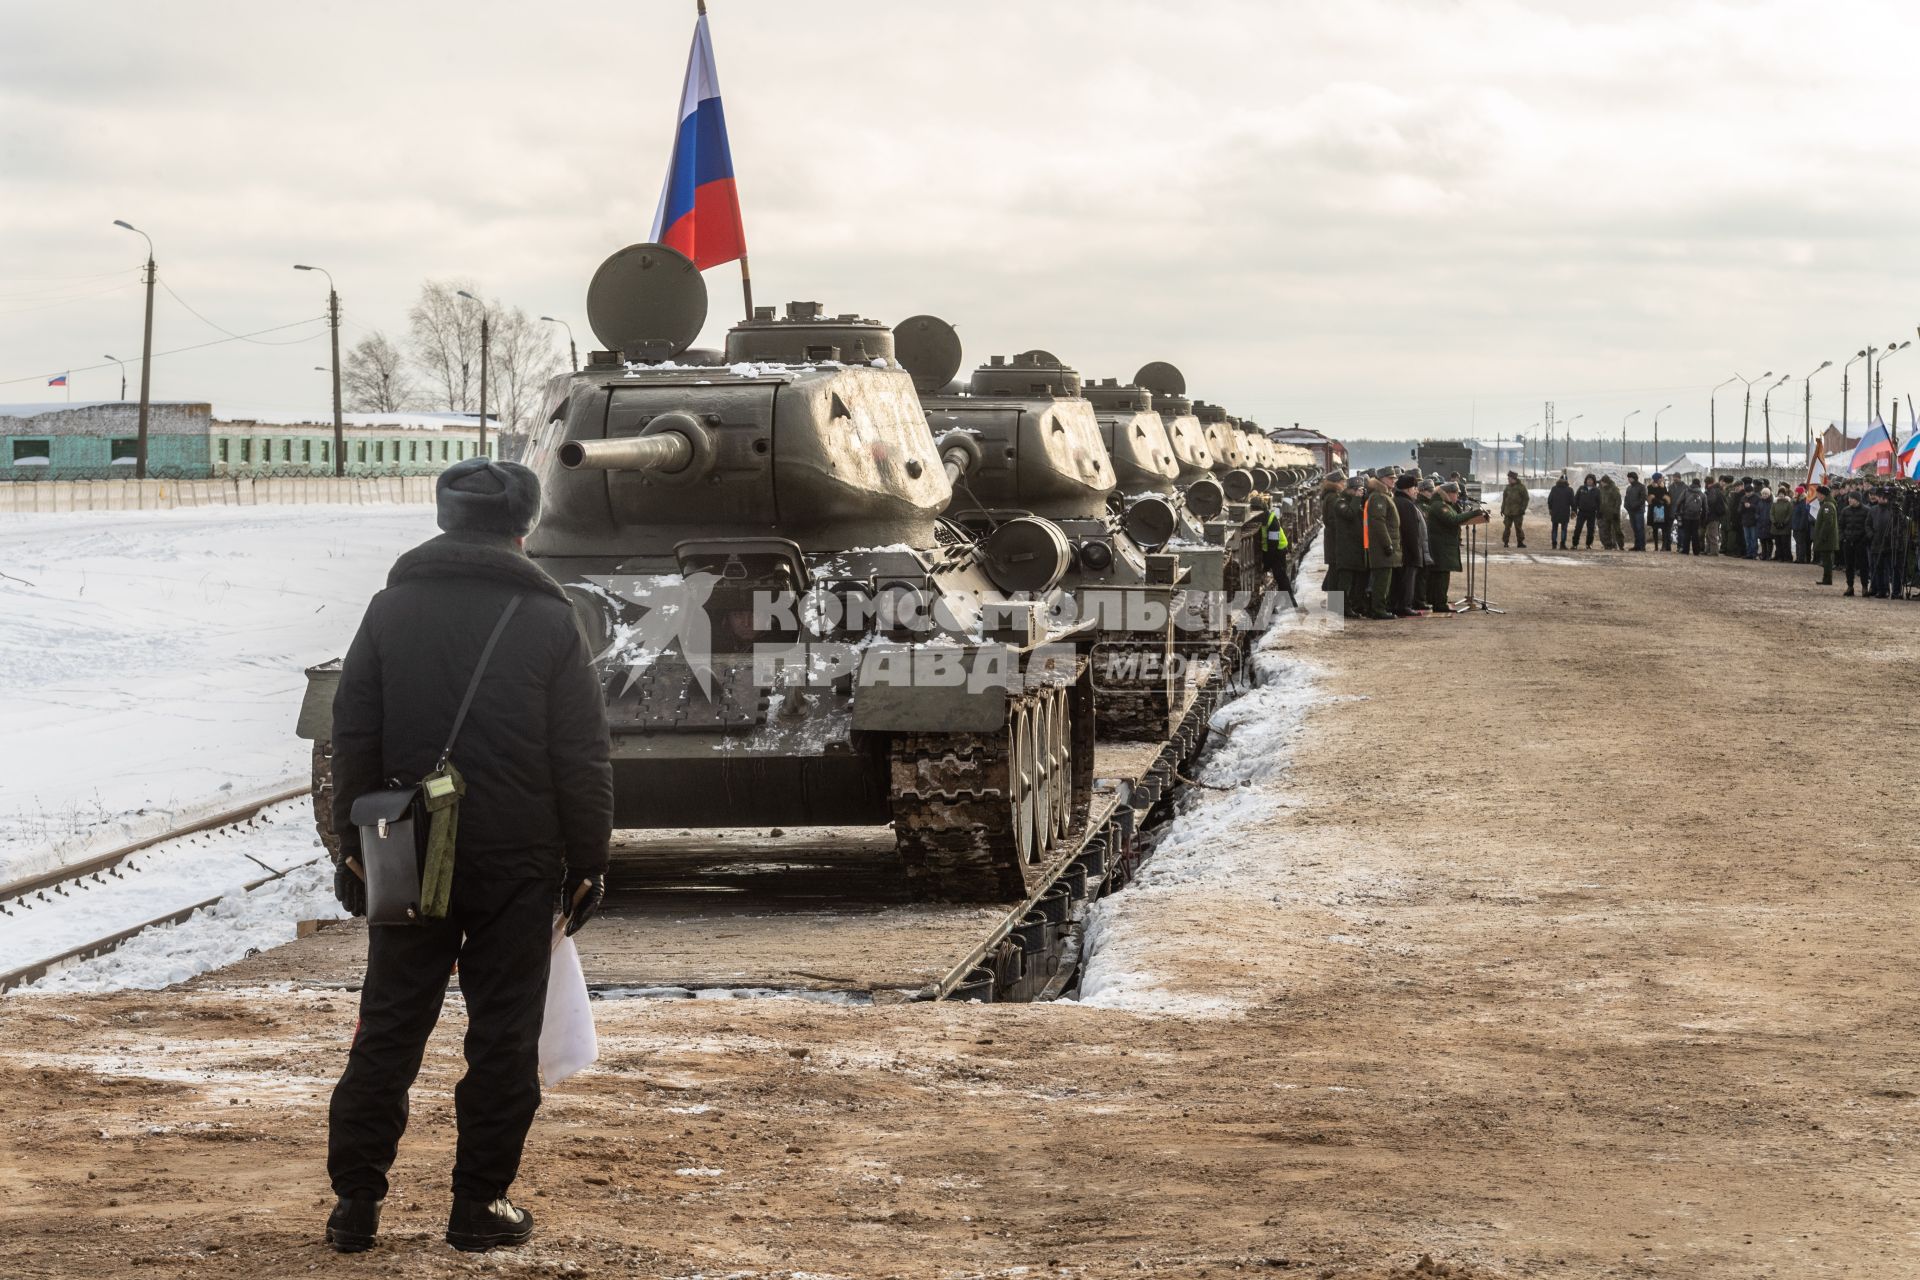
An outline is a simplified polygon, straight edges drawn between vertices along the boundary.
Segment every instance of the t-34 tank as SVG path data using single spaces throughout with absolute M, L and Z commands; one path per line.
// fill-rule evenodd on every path
M 544 487 L 543 515 L 527 541 L 528 554 L 568 589 L 600 670 L 611 731 L 617 828 L 891 824 L 912 884 L 927 897 L 1015 901 L 1055 874 L 1053 850 L 1084 816 L 1091 792 L 1094 733 L 1087 628 L 1057 625 L 1041 606 L 1012 599 L 1009 583 L 1045 592 L 1072 566 L 1064 534 L 1031 540 L 1018 563 L 1004 563 L 942 515 L 953 493 L 909 376 L 895 364 L 893 334 L 884 324 L 802 303 L 761 310 L 728 332 L 722 364 L 677 363 L 705 320 L 706 292 L 691 262 L 661 245 L 631 245 L 596 272 L 586 305 L 602 346 L 582 371 L 556 379 L 527 454 Z
M 974 371 L 963 392 L 950 386 L 962 355 L 953 327 L 933 316 L 915 316 L 898 326 L 901 362 L 913 373 L 932 430 L 943 438 L 942 453 L 959 453 L 947 444 L 970 440 L 973 447 L 955 462 L 955 494 L 947 513 L 985 539 L 990 552 L 1010 558 L 1043 550 L 1020 522 L 1036 516 L 1066 535 L 1072 564 L 1056 585 L 1068 616 L 1091 620 L 1098 631 L 1093 660 L 1099 736 L 1122 740 L 1152 740 L 1168 737 L 1179 701 L 1171 619 L 1181 576 L 1176 556 L 1158 551 L 1174 535 L 1178 513 L 1166 502 L 1135 503 L 1117 516 L 1108 506 L 1119 482 L 1092 405 L 1083 396 L 1080 375 L 1044 350 L 994 358 Z
M 1238 434 L 1227 431 L 1225 412 L 1216 406 L 1189 401 L 1183 372 L 1169 362 L 1153 361 L 1136 372 L 1133 382 L 1151 393 L 1168 428 L 1182 467 L 1182 476 L 1207 474 L 1218 482 L 1225 500 L 1220 510 L 1204 521 L 1204 541 L 1223 550 L 1217 578 L 1203 579 L 1197 564 L 1193 579 L 1194 588 L 1214 593 L 1233 604 L 1245 623 L 1258 619 L 1264 575 L 1259 540 L 1248 505 L 1258 483 L 1247 466 Z

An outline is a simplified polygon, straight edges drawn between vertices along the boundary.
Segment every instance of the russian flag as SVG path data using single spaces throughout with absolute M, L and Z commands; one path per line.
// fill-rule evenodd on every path
M 47 385 L 51 387 L 64 387 L 68 385 L 68 375 L 63 373 L 48 380 Z
M 1851 467 L 1854 472 L 1859 472 L 1869 465 L 1886 464 L 1890 470 L 1894 457 L 1894 449 L 1892 440 L 1883 421 L 1877 419 L 1871 428 L 1864 434 L 1852 455 Z
M 707 17 L 703 9 L 698 18 L 686 72 L 677 135 L 650 239 L 685 254 L 701 270 L 746 256 L 744 233 Z

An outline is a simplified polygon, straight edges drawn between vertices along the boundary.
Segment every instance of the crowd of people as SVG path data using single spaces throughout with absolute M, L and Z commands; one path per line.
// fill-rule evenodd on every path
M 1368 474 L 1330 473 L 1323 482 L 1322 507 L 1327 571 L 1323 585 L 1331 601 L 1341 601 L 1345 617 L 1381 620 L 1450 615 L 1448 589 L 1451 575 L 1462 568 L 1462 528 L 1490 522 L 1487 511 L 1467 501 L 1464 486 L 1458 477 L 1443 482 L 1409 471 L 1387 468 Z
M 1777 485 L 1762 479 L 1725 475 L 1670 484 L 1657 472 L 1644 484 L 1636 471 L 1629 471 L 1624 489 L 1609 476 L 1586 475 L 1577 489 L 1563 472 L 1547 495 L 1553 550 L 1591 550 L 1597 535 L 1603 550 L 1724 556 L 1821 567 L 1820 585 L 1834 585 L 1836 567 L 1844 573 L 1846 594 L 1896 599 L 1920 579 L 1916 562 L 1920 490 L 1907 482 L 1874 477 L 1850 477 L 1825 484 Z M 1516 473 L 1510 473 L 1501 509 L 1507 517 L 1503 543 L 1513 534 L 1524 548 L 1524 523 L 1510 515 L 1516 502 L 1523 517 L 1530 495 Z

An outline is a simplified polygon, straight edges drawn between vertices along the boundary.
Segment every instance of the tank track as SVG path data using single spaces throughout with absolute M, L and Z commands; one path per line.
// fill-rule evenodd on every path
M 331 859 L 337 864 L 341 856 L 341 842 L 332 825 L 333 779 L 331 765 L 331 743 L 323 740 L 314 742 L 312 753 L 312 804 L 316 831 Z
M 1037 887 L 1050 862 L 1049 850 L 1084 817 L 1091 794 L 1091 707 L 1084 670 L 1075 686 L 1052 686 L 1026 690 L 1009 701 L 1007 727 L 991 733 L 918 733 L 897 735 L 892 742 L 891 799 L 897 848 L 917 897 L 960 901 L 1018 901 Z
M 1170 737 L 1177 685 L 1171 664 L 1166 661 L 1172 654 L 1172 644 L 1167 636 L 1143 640 L 1104 639 L 1097 649 L 1103 660 L 1121 651 L 1136 651 L 1144 655 L 1156 655 L 1162 660 L 1159 679 L 1122 682 L 1096 674 L 1099 684 L 1096 706 L 1098 739 L 1118 741 L 1156 741 Z

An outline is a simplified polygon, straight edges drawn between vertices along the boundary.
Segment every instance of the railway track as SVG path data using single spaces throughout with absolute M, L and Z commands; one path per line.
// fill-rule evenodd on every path
M 235 888 L 252 891 L 326 855 L 316 847 L 308 857 L 271 862 L 238 845 L 261 831 L 269 813 L 283 820 L 305 813 L 305 806 L 282 810 L 309 795 L 310 785 L 289 785 L 67 866 L 19 878 L 0 886 L 0 918 L 9 922 L 0 953 L 0 993 L 31 983 L 68 965 L 106 955 L 150 929 L 180 922 L 226 898 Z M 209 895 L 204 887 L 224 870 L 219 889 Z

